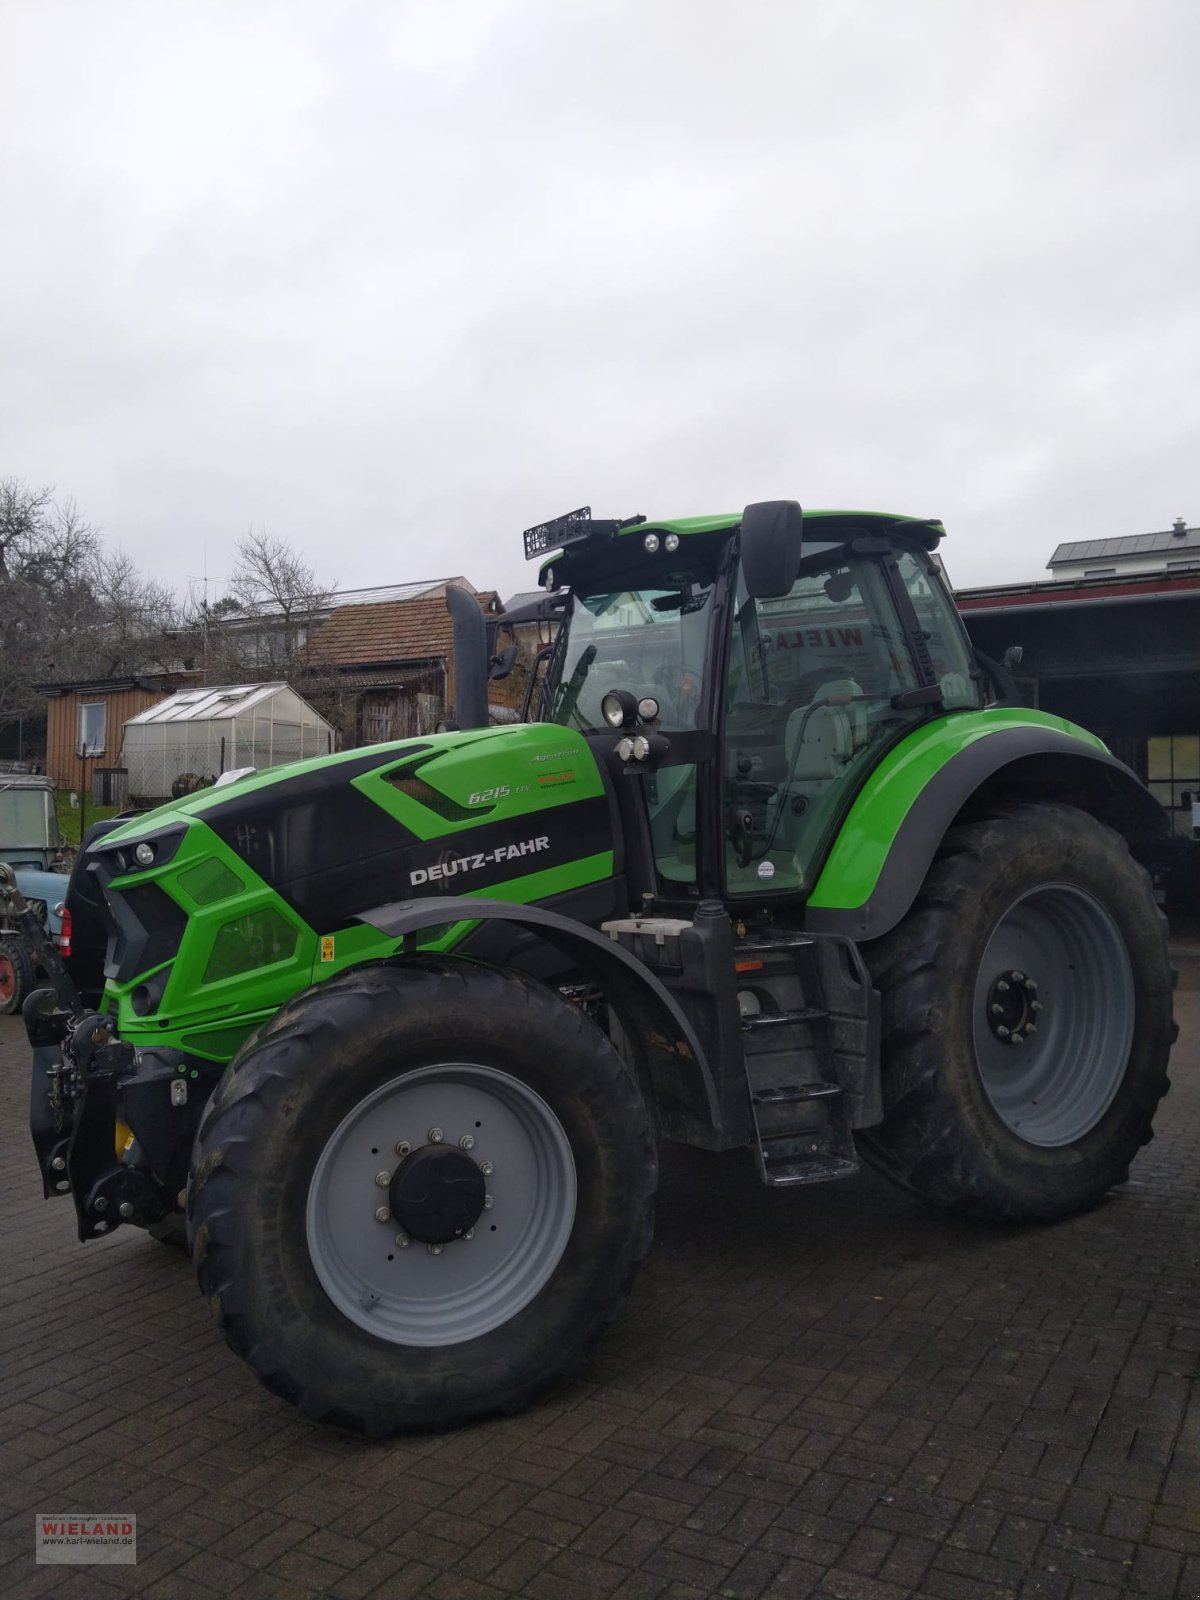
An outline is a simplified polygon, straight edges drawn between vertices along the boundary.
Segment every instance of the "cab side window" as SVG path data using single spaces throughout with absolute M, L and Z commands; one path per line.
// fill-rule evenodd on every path
M 939 579 L 920 558 L 910 551 L 899 557 L 899 571 L 915 611 L 943 692 L 943 703 L 947 710 L 977 707 L 983 703 L 981 690 L 961 624 L 950 600 Z

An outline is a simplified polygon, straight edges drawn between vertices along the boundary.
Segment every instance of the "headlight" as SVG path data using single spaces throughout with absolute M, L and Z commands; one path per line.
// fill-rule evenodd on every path
M 645 696 L 638 701 L 637 711 L 639 719 L 644 722 L 651 722 L 659 716 L 660 708 L 658 701 L 653 696 Z
M 660 541 L 658 535 L 654 533 L 648 533 L 644 539 L 644 547 L 647 552 L 652 554 L 657 552 L 660 546 Z
M 144 841 L 137 844 L 133 852 L 135 860 L 139 865 L 147 867 L 153 864 L 156 854 L 154 845 Z
M 619 728 L 623 725 L 625 718 L 625 708 L 621 698 L 616 692 L 609 692 L 603 698 L 601 704 L 601 713 L 608 724 L 614 728 Z
M 664 547 L 668 553 L 673 553 L 678 550 L 680 541 L 678 535 L 674 533 L 667 533 L 664 539 Z

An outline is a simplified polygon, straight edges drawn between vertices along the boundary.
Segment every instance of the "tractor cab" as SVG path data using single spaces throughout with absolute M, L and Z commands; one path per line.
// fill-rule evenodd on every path
M 933 554 L 943 532 L 940 523 L 855 512 L 802 513 L 793 502 L 769 502 L 749 507 L 743 515 L 664 522 L 592 520 L 588 508 L 526 532 L 527 555 L 563 548 L 542 570 L 543 585 L 561 594 L 561 629 L 532 707 L 535 716 L 579 730 L 620 782 L 617 787 L 635 866 L 640 837 L 651 892 L 666 899 L 807 896 L 842 821 L 870 772 L 916 725 L 955 710 L 980 709 L 986 686 Z

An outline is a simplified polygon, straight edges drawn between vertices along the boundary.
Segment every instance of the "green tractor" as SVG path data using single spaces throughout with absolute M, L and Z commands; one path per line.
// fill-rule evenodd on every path
M 549 1382 L 574 1373 L 625 1302 L 652 1237 L 658 1139 L 750 1154 L 765 1185 L 788 1187 L 849 1177 L 863 1159 L 931 1205 L 1004 1222 L 1053 1221 L 1099 1203 L 1150 1137 L 1174 1034 L 1164 924 L 1125 838 L 1162 828 L 1162 814 L 1133 775 L 1082 728 L 1023 707 L 1005 669 L 972 651 L 936 559 L 939 522 L 767 502 L 733 515 L 670 521 L 597 521 L 586 508 L 526 532 L 526 555 L 542 558 L 544 598 L 503 619 L 557 624 L 531 675 L 521 724 L 489 727 L 485 684 L 509 668 L 470 596 L 456 596 L 457 727 L 244 777 L 93 833 L 71 882 L 72 933 L 95 958 L 43 956 L 53 981 L 23 1008 L 34 1055 L 31 1123 L 47 1196 L 71 1194 L 83 1240 L 127 1224 L 188 1235 L 203 1292 L 228 1341 L 271 1389 L 315 1419 L 380 1437 L 518 1410 Z

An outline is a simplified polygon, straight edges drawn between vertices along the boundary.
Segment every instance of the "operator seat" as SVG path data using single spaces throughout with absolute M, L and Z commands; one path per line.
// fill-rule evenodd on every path
M 828 680 L 816 688 L 809 706 L 795 710 L 789 716 L 785 731 L 785 760 L 792 790 L 812 795 L 840 776 L 842 769 L 867 740 L 868 732 L 866 709 L 862 701 L 862 689 L 853 679 Z

